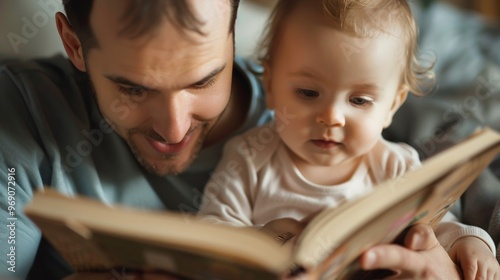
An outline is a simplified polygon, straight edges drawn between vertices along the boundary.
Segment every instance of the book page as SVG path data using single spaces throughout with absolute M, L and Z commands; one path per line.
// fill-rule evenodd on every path
M 161 270 L 196 279 L 218 278 L 223 279 L 242 279 L 246 275 L 252 275 L 260 279 L 279 279 L 281 274 L 291 265 L 291 247 L 280 246 L 276 241 L 264 234 L 253 229 L 203 223 L 191 216 L 187 217 L 180 214 L 107 206 L 99 202 L 80 197 L 70 198 L 48 190 L 36 194 L 31 204 L 25 208 L 25 212 L 41 229 L 43 234 L 73 267 L 79 271 L 121 269 L 126 266 L 127 270 L 140 269 L 152 269 Z
M 474 135 L 466 141 L 456 145 L 426 160 L 422 167 L 399 178 L 387 181 L 375 187 L 373 191 L 353 201 L 341 205 L 336 209 L 326 210 L 319 214 L 306 229 L 299 240 L 300 244 L 297 249 L 295 262 L 317 273 L 326 275 L 324 279 L 336 277 L 366 249 L 376 244 L 392 242 L 408 225 L 418 222 L 431 224 L 435 226 L 452 205 L 486 167 L 499 152 L 500 134 L 488 129 Z

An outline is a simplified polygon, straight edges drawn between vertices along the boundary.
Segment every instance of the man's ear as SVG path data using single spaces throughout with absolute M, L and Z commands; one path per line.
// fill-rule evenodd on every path
M 64 47 L 67 54 L 69 58 L 72 62 L 76 68 L 85 73 L 86 69 L 84 58 L 82 46 L 80 41 L 73 30 L 68 20 L 65 15 L 60 12 L 58 12 L 55 19 L 57 28 Z
M 266 104 L 269 109 L 274 109 L 274 102 L 272 96 L 271 87 L 272 73 L 270 61 L 266 60 L 263 63 L 264 72 L 263 73 L 263 85 L 266 92 Z
M 393 116 L 405 101 L 407 97 L 409 89 L 406 85 L 402 85 L 396 94 L 385 122 L 384 124 L 384 128 L 385 128 L 389 127 L 392 122 Z

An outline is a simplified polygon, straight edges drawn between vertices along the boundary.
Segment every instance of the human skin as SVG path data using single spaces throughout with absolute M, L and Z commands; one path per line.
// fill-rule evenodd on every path
M 210 1 L 197 2 L 191 0 L 194 14 L 203 22 L 202 29 L 203 35 L 180 29 L 166 19 L 147 34 L 135 39 L 119 34 L 124 25 L 121 18 L 126 5 L 118 0 L 111 1 L 95 1 L 89 20 L 99 46 L 90 49 L 85 54 L 79 41 L 64 15 L 58 13 L 56 23 L 66 51 L 73 64 L 80 70 L 89 74 L 100 111 L 117 133 L 126 140 L 139 161 L 146 169 L 158 175 L 176 174 L 184 171 L 195 158 L 200 148 L 220 139 L 227 131 L 222 130 L 213 131 L 215 123 L 222 128 L 230 122 L 224 113 L 228 113 L 227 107 L 236 106 L 230 102 L 233 55 L 233 34 L 228 32 L 231 8 L 228 0 L 226 5 L 211 5 Z
M 266 86 L 268 107 L 278 111 L 285 110 L 294 116 L 293 122 L 284 122 L 278 117 L 275 121 L 280 137 L 287 147 L 292 159 L 302 175 L 312 182 L 324 185 L 335 185 L 348 181 L 357 168 L 359 159 L 370 151 L 381 138 L 382 130 L 390 124 L 394 114 L 406 98 L 407 92 L 406 86 L 401 83 L 405 43 L 403 37 L 384 33 L 364 38 L 355 37 L 335 28 L 336 23 L 327 20 L 321 21 L 316 19 L 322 17 L 321 6 L 303 2 L 299 3 L 287 18 L 281 29 L 279 46 L 265 65 L 264 82 Z M 361 51 L 348 56 L 343 50 L 346 46 L 361 46 Z M 402 31 L 395 29 L 396 34 Z
M 294 121 L 287 124 L 276 118 L 277 126 L 282 128 L 279 133 L 299 170 L 309 180 L 317 184 L 334 185 L 349 179 L 356 168 L 356 159 L 371 149 L 380 136 L 382 129 L 390 125 L 393 115 L 404 101 L 407 93 L 405 85 L 400 84 L 403 67 L 404 42 L 399 39 L 404 36 L 394 36 L 382 32 L 374 37 L 360 38 L 346 34 L 333 27 L 333 23 L 322 17 L 321 8 L 306 1 L 299 1 L 281 29 L 279 46 L 285 46 L 270 56 L 270 60 L 265 62 L 264 84 L 267 91 L 268 106 L 276 110 L 285 110 L 294 116 Z M 365 269 L 389 269 L 398 273 L 393 279 L 460 279 L 460 270 L 437 240 L 433 229 L 424 225 L 416 225 L 409 230 L 404 246 L 394 245 L 378 245 L 367 250 L 361 257 L 360 265 Z M 342 46 L 364 46 L 350 57 L 342 51 Z M 311 217 L 307 217 L 292 228 L 301 230 Z M 264 228 L 271 228 L 282 221 L 278 219 L 267 223 Z M 390 34 L 401 32 L 395 28 Z M 308 276 L 299 276 L 302 280 Z
M 418 224 L 410 228 L 405 237 L 403 246 L 395 245 L 391 244 L 375 246 L 369 249 L 362 254 L 360 258 L 360 267 L 367 270 L 382 269 L 389 269 L 395 271 L 397 275 L 390 277 L 391 280 L 398 279 L 462 279 L 460 268 L 449 258 L 447 253 L 439 243 L 432 228 L 428 225 L 422 224 Z
M 122 0 L 105 1 L 95 1 L 91 12 L 90 21 L 98 46 L 84 52 L 81 43 L 63 14 L 57 14 L 56 22 L 59 33 L 68 56 L 76 68 L 89 74 L 100 111 L 116 132 L 127 142 L 141 164 L 150 171 L 158 175 L 177 174 L 186 169 L 202 147 L 206 147 L 226 136 L 242 123 L 247 107 L 244 91 L 238 81 L 233 79 L 233 34 L 229 32 L 231 6 L 227 0 L 200 1 L 188 0 L 194 13 L 203 23 L 201 27 L 203 35 L 179 29 L 166 19 L 144 36 L 132 39 L 118 34 L 123 27 L 121 17 L 126 6 Z M 67 279 L 109 279 L 113 276 L 110 271 L 102 274 L 89 273 L 72 275 Z M 170 276 L 143 273 L 140 279 L 174 279 Z

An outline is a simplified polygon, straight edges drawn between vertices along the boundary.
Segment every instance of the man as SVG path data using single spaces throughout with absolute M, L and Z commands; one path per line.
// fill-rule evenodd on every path
M 22 213 L 22 209 L 30 200 L 34 192 L 48 186 L 68 195 L 80 194 L 111 204 L 126 204 L 134 207 L 187 212 L 197 211 L 204 185 L 220 156 L 223 144 L 231 136 L 269 120 L 270 116 L 265 109 L 260 85 L 245 63 L 236 58 L 234 65 L 234 23 L 238 0 L 186 1 L 167 1 L 163 0 L 135 1 L 112 0 L 106 1 L 70 0 L 64 2 L 67 17 L 59 13 L 56 17 L 57 28 L 71 63 L 60 57 L 36 62 L 6 64 L 0 71 L 1 157 L 0 181 L 13 183 L 11 192 L 2 191 L 2 217 L 5 222 L 8 216 L 15 218 L 14 247 L 1 246 L 0 253 L 10 269 L 2 269 L 0 275 L 5 278 L 60 279 L 72 272 L 44 240 L 34 225 Z M 444 253 L 438 244 L 422 244 L 412 249 L 429 249 L 422 252 L 412 252 L 403 248 L 374 248 L 375 257 L 389 254 L 395 258 L 372 259 L 371 268 L 388 267 L 414 275 L 435 264 L 429 257 Z M 401 255 L 419 260 L 422 265 L 416 270 L 410 267 L 414 262 L 397 262 Z M 435 241 L 433 234 L 420 234 L 421 240 Z M 446 264 L 439 268 L 454 268 L 450 260 L 445 258 Z M 15 208 L 8 208 L 8 199 L 15 200 Z M 104 280 L 114 275 L 110 272 L 102 275 Z M 80 275 L 95 280 L 97 275 Z
M 266 121 L 260 88 L 243 63 L 233 66 L 233 32 L 237 1 L 207 1 L 194 5 L 191 12 L 188 1 L 151 1 L 143 3 L 115 1 L 72 1 L 64 3 L 70 21 L 62 14 L 57 15 L 57 27 L 69 58 L 77 70 L 73 71 L 65 60 L 56 59 L 35 63 L 6 65 L 1 74 L 2 101 L 0 106 L 4 115 L 2 123 L 2 182 L 8 182 L 8 168 L 15 168 L 17 232 L 15 274 L 3 269 L 2 274 L 24 278 L 30 269 L 41 235 L 22 213 L 22 209 L 31 198 L 34 191 L 49 185 L 65 194 L 82 194 L 109 203 L 122 203 L 137 207 L 181 211 L 193 211 L 197 209 L 204 185 L 219 156 L 224 142 L 230 136 L 262 122 Z M 46 244 L 42 243 L 31 275 L 52 275 L 38 269 L 43 266 L 54 272 L 54 278 L 59 278 L 70 272 L 55 264 L 55 260 L 47 258 Z M 32 80 L 32 86 L 18 86 L 25 80 Z M 5 197 L 2 201 L 3 218 L 7 210 Z M 9 253 L 3 245 L 2 260 Z M 168 22 L 160 26 L 156 21 Z

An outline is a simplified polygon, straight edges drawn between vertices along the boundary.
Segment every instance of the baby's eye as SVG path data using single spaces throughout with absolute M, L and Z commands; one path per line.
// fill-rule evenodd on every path
M 350 102 L 357 106 L 369 106 L 373 105 L 373 101 L 362 97 L 355 97 L 351 98 Z
M 300 97 L 306 99 L 310 99 L 315 98 L 319 96 L 319 92 L 318 92 L 314 90 L 306 89 L 301 89 L 299 88 L 295 90 L 295 93 Z

